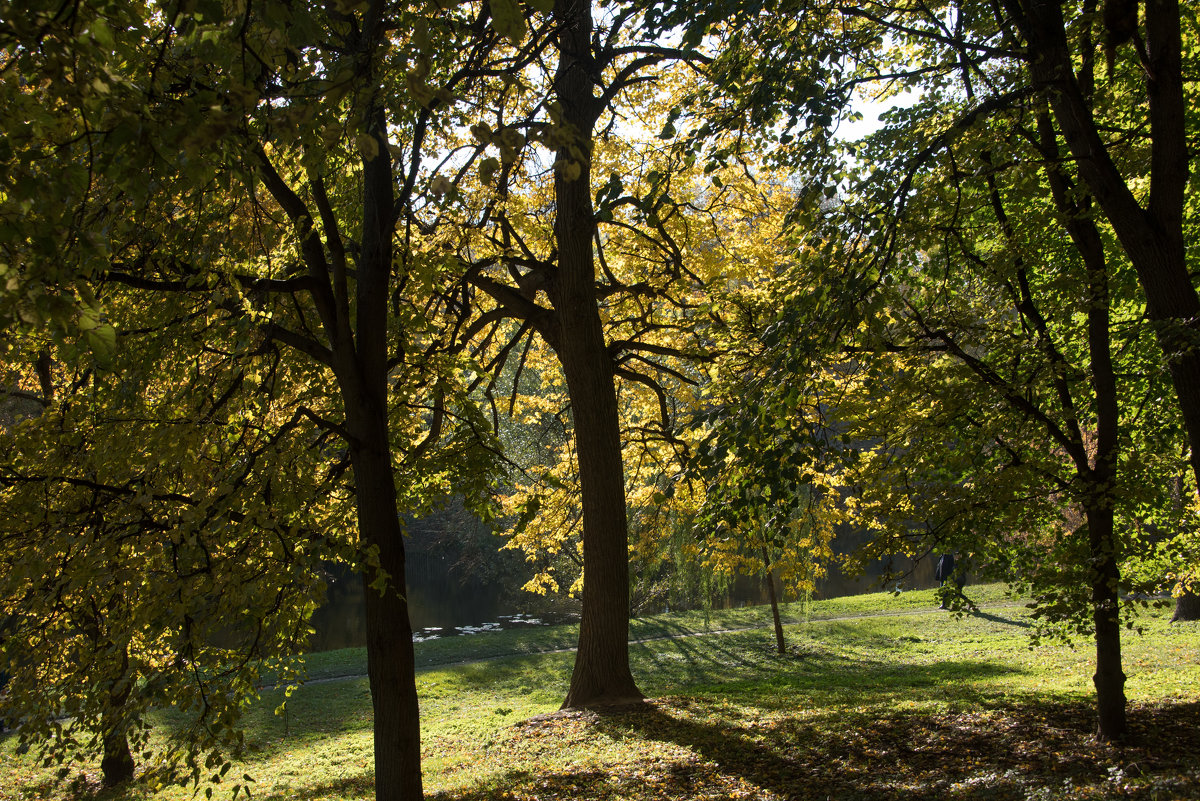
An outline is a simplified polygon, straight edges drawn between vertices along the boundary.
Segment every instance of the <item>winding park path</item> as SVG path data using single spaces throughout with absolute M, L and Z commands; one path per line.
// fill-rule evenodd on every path
M 910 608 L 901 610 L 830 616 L 815 616 L 802 621 L 812 623 L 845 622 L 876 618 L 922 616 L 947 612 L 938 608 Z M 517 651 L 478 658 L 424 664 L 417 667 L 418 672 L 430 669 L 484 663 L 508 658 L 576 652 L 576 646 L 532 651 Z M 686 631 L 628 640 L 633 645 L 670 640 L 677 640 L 751 631 L 770 627 L 774 624 L 769 621 L 753 625 L 701 631 Z M 307 680 L 301 685 L 313 685 L 355 680 L 367 678 L 367 673 L 355 673 Z M 1024 605 L 1016 603 L 992 603 L 978 606 L 966 614 L 982 614 L 987 610 L 1019 607 Z M 785 625 L 795 625 L 798 621 L 785 621 Z

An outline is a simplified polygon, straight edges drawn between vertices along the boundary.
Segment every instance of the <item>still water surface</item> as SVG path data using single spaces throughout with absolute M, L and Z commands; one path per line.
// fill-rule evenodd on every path
M 408 555 L 408 582 L 411 620 L 416 641 L 509 628 L 561 623 L 573 619 L 569 614 L 531 613 L 532 606 L 523 609 L 519 597 L 515 600 L 502 587 L 460 580 L 454 576 L 449 558 L 418 552 Z M 317 651 L 365 646 L 365 622 L 362 582 L 358 575 L 346 568 L 332 565 L 329 572 L 326 603 L 313 617 L 315 633 L 312 649 Z M 829 576 L 818 583 L 816 598 L 826 598 L 880 591 L 878 578 L 885 570 L 883 562 L 870 567 L 866 576 L 850 578 L 833 567 Z M 737 607 L 767 603 L 766 591 L 759 580 L 747 579 L 736 582 L 720 606 Z M 896 568 L 913 570 L 902 582 L 905 589 L 934 587 L 934 559 L 925 559 L 914 567 L 906 561 L 897 560 Z

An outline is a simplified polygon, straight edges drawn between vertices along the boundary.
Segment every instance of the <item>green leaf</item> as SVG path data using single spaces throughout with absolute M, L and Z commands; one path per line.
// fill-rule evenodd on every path
M 516 47 L 525 37 L 527 30 L 525 20 L 517 0 L 491 0 L 490 4 L 493 18 L 492 28 Z
M 116 331 L 114 327 L 101 319 L 99 311 L 93 308 L 84 308 L 80 313 L 78 321 L 78 327 L 85 345 L 101 362 L 106 362 L 114 355 L 116 348 Z
M 479 166 L 479 173 L 480 181 L 485 184 L 491 184 L 495 176 L 500 167 L 499 161 L 493 157 L 482 159 Z

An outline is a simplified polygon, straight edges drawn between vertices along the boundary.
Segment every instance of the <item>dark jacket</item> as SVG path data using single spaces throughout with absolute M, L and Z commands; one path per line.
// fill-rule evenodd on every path
M 951 552 L 940 556 L 935 569 L 935 578 L 940 582 L 944 582 L 950 580 L 953 574 L 955 565 L 954 555 Z

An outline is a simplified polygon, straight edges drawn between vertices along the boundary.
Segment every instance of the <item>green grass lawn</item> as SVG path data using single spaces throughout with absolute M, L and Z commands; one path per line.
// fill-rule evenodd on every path
M 637 710 L 557 713 L 575 655 L 547 652 L 573 644 L 573 626 L 491 633 L 418 644 L 425 778 L 428 796 L 443 801 L 510 799 L 920 799 L 1200 799 L 1200 628 L 1195 624 L 1166 624 L 1167 612 L 1147 610 L 1143 634 L 1129 633 L 1124 644 L 1134 743 L 1120 748 L 1099 744 L 1093 736 L 1089 644 L 1029 646 L 1026 610 L 993 587 L 975 588 L 968 593 L 988 608 L 961 618 L 935 611 L 932 592 L 864 596 L 813 603 L 806 621 L 798 605 L 786 608 L 789 653 L 777 655 L 769 628 L 769 610 L 760 608 L 661 615 L 635 622 L 633 638 L 651 640 L 631 646 L 634 674 L 652 702 Z M 247 750 L 231 775 L 252 774 L 257 799 L 371 799 L 371 709 L 361 649 L 311 655 L 310 677 L 339 679 L 296 688 L 282 717 L 272 714 L 283 692 L 269 689 L 247 718 Z M 70 798 L 68 785 L 53 786 L 31 755 L 17 756 L 12 737 L 0 743 L 0 799 Z M 149 797 L 143 788 L 92 796 L 97 773 L 95 765 L 78 768 L 80 797 L 127 800 Z M 172 789 L 152 797 L 165 800 L 191 798 L 191 790 Z
M 415 647 L 417 667 L 428 667 L 521 654 L 537 654 L 574 648 L 579 627 L 572 625 L 535 627 L 486 632 L 468 637 L 451 637 L 417 643 Z M 631 639 L 636 641 L 771 626 L 771 614 L 768 605 L 732 609 L 696 610 L 643 617 L 631 621 Z M 842 617 L 885 614 L 900 614 L 913 610 L 931 611 L 936 605 L 931 591 L 914 591 L 895 595 L 879 593 L 814 601 L 806 608 L 798 602 L 780 605 L 784 623 L 800 623 Z M 364 648 L 352 648 L 311 654 L 307 660 L 307 672 L 310 680 L 366 674 L 366 657 Z M 989 605 L 1020 605 L 1007 596 L 1002 585 L 972 587 L 968 595 L 974 603 Z

